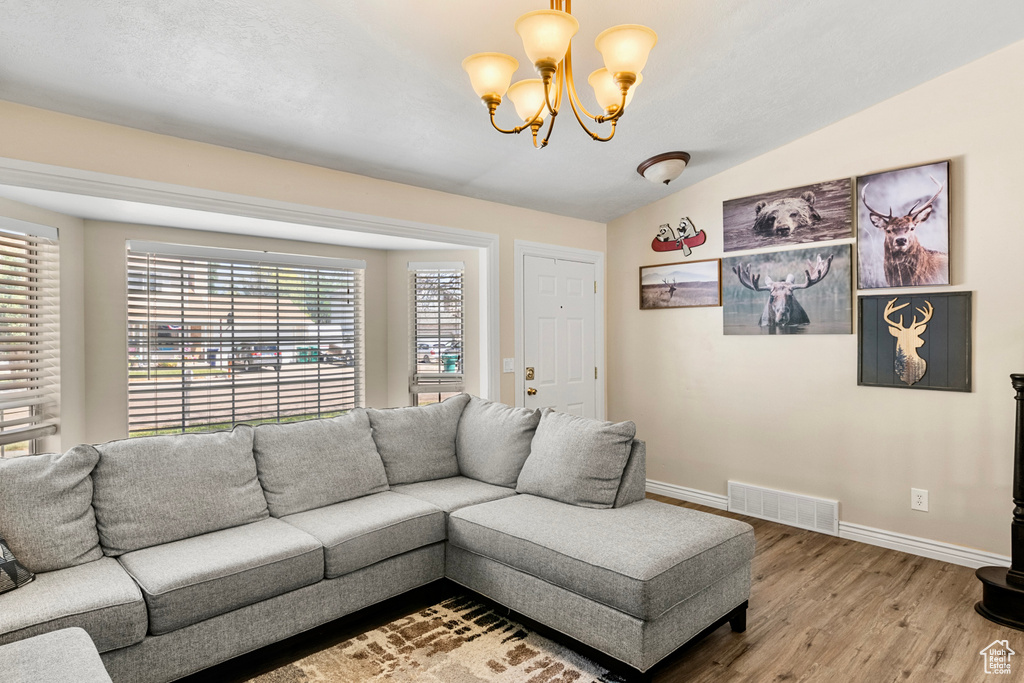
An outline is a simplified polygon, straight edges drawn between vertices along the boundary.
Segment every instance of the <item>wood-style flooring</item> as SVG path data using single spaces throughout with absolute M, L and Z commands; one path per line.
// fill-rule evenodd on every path
M 1024 681 L 1024 633 L 997 625 L 978 616 L 973 607 L 982 590 L 971 569 L 649 494 L 652 499 L 745 520 L 754 526 L 757 545 L 746 633 L 733 633 L 726 624 L 699 642 L 670 656 L 651 671 L 651 679 L 657 683 L 798 682 L 886 683 L 890 682 L 955 683 L 996 680 Z M 415 592 L 185 679 L 189 683 L 238 683 L 438 601 L 436 589 Z M 1019 654 L 1011 658 L 1012 675 L 986 675 L 980 651 L 995 640 L 1005 640 Z

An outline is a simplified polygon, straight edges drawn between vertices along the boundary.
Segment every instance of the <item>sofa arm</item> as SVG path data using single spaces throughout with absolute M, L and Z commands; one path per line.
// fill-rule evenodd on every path
M 634 439 L 632 446 L 614 502 L 613 507 L 621 507 L 644 499 L 646 490 L 646 450 L 645 441 Z

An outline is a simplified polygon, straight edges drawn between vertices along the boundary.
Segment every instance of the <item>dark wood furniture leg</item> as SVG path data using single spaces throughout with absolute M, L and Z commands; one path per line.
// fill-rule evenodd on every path
M 983 585 L 983 598 L 974 606 L 977 612 L 991 621 L 1020 630 L 1024 630 L 1024 374 L 1013 374 L 1010 379 L 1016 392 L 1016 429 L 1013 483 L 1013 497 L 1014 507 L 1011 525 L 1011 568 L 991 566 L 981 567 L 976 571 L 976 575 Z

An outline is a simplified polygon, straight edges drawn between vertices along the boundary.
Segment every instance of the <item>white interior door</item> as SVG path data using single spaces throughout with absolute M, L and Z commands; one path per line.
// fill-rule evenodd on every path
M 596 319 L 595 264 L 526 255 L 524 259 L 523 304 L 524 364 L 525 374 L 523 405 L 530 408 L 550 407 L 563 412 L 586 417 L 596 417 Z

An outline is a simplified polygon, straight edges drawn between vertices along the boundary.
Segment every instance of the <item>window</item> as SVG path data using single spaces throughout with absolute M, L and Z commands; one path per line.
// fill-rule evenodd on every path
M 0 221 L 0 458 L 35 453 L 35 439 L 58 433 L 60 393 L 59 338 L 59 265 L 56 229 L 5 218 Z
M 364 262 L 335 259 L 133 242 L 128 249 L 128 428 L 130 436 L 225 429 L 237 423 L 281 422 L 338 415 L 363 404 L 362 289 Z
M 424 405 L 440 401 L 463 390 L 464 339 L 463 328 L 463 263 L 427 263 L 409 262 L 410 276 L 412 348 L 410 392 L 415 395 L 415 405 Z

